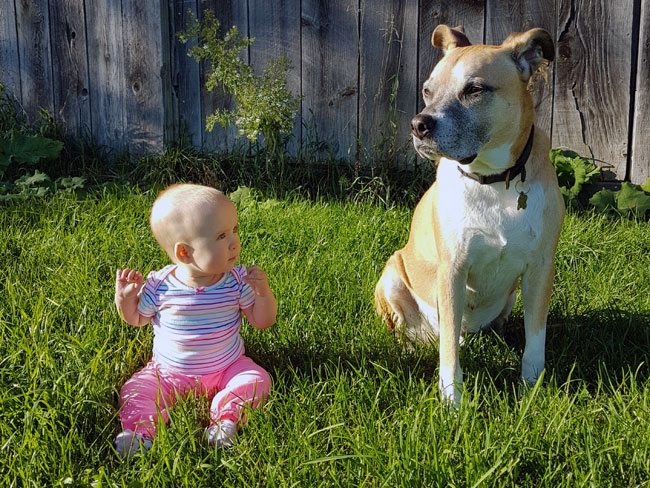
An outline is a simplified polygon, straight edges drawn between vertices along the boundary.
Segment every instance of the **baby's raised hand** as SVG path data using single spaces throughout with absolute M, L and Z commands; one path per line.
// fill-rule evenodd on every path
M 272 293 L 268 283 L 268 279 L 266 273 L 256 266 L 251 266 L 247 268 L 247 275 L 243 279 L 243 281 L 250 285 L 256 295 L 261 296 L 266 296 Z
M 122 270 L 118 269 L 116 274 L 115 293 L 115 298 L 116 304 L 125 299 L 128 300 L 138 296 L 137 295 L 143 284 L 143 275 L 138 271 L 126 268 Z

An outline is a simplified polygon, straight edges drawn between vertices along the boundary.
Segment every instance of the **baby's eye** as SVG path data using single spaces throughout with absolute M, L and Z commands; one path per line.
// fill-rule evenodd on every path
M 217 240 L 221 240 L 225 238 L 227 236 L 225 235 L 227 234 L 223 233 L 219 235 L 218 234 Z
M 233 228 L 233 233 L 238 234 L 239 229 L 238 225 Z

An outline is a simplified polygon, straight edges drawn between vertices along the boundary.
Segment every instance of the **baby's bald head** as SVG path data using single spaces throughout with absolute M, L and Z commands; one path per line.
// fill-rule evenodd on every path
M 153 234 L 157 241 L 174 261 L 174 247 L 177 242 L 190 242 L 204 223 L 205 218 L 219 205 L 227 204 L 232 205 L 229 199 L 220 191 L 210 187 L 192 184 L 177 184 L 169 187 L 158 196 L 152 207 L 150 218 L 150 224 Z

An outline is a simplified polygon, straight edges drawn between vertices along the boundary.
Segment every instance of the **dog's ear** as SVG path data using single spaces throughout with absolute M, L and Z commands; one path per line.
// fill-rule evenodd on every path
M 554 44 L 550 35 L 546 30 L 539 28 L 535 28 L 522 33 L 513 33 L 502 43 L 502 47 L 512 49 L 512 57 L 524 80 L 528 80 L 542 65 L 547 64 L 554 60 L 555 54 Z
M 463 26 L 459 26 L 451 28 L 446 25 L 442 24 L 437 26 L 432 35 L 431 42 L 434 47 L 443 49 L 444 54 L 453 49 L 459 47 L 469 46 L 471 43 L 465 35 Z

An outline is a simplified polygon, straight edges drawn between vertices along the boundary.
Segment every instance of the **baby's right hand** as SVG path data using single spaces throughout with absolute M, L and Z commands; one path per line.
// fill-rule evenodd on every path
M 143 284 L 143 275 L 138 271 L 127 268 L 123 270 L 117 269 L 115 288 L 115 300 L 119 308 L 119 302 L 126 299 L 127 300 L 132 299 L 137 296 L 138 293 Z

